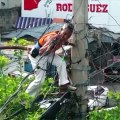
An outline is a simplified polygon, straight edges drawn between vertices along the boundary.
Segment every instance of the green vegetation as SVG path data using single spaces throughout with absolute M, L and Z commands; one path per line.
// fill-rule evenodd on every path
M 107 109 L 97 110 L 97 109 L 93 111 L 89 112 L 89 120 L 120 120 L 120 92 L 109 92 L 108 97 L 110 97 L 108 98 L 112 100 L 116 103 L 116 107 L 112 109 L 108 109 L 107 111 Z
M 7 64 L 9 61 L 9 59 L 4 56 L 0 56 L 0 70 L 1 70 L 0 74 L 0 112 L 1 110 L 0 116 L 0 120 L 5 120 L 3 119 L 8 118 L 11 116 L 15 116 L 9 119 L 14 120 L 36 120 L 44 113 L 46 109 L 44 109 L 40 108 L 38 104 L 32 104 L 33 100 L 29 95 L 25 93 L 25 90 L 29 83 L 33 80 L 34 80 L 34 77 L 30 79 L 25 79 L 27 80 L 23 81 L 22 82 L 23 78 L 22 76 L 18 77 L 13 77 L 5 75 L 3 75 L 3 69 Z M 101 111 L 97 110 L 96 110 L 89 112 L 89 120 L 120 120 L 120 108 L 119 104 L 120 98 L 120 92 L 115 92 L 117 93 L 110 92 L 108 96 L 110 98 L 115 100 L 117 104 L 117 107 L 114 109 L 108 111 L 103 109 Z M 43 99 L 52 97 L 48 94 L 55 91 L 58 89 L 58 88 L 54 86 L 54 80 L 51 78 L 46 78 L 45 82 L 42 85 L 40 91 L 40 95 L 43 96 Z M 23 52 L 22 50 L 15 50 L 14 55 L 16 57 L 17 57 L 19 65 L 19 69 L 21 72 L 22 63 L 21 63 Z M 14 45 L 28 45 L 27 41 L 23 39 L 18 40 L 14 38 L 11 43 L 7 43 L 7 44 Z M 21 108 L 20 114 L 16 115 L 15 115 L 11 115 L 19 110 L 20 110 Z M 8 101 L 9 100 L 8 104 L 5 104 L 7 100 Z M 15 95 L 14 93 L 18 90 L 18 92 Z M 3 108 L 3 104 L 6 106 Z M 67 106 L 63 107 L 65 108 L 69 107 Z M 19 91 L 18 89 L 20 87 Z
M 2 71 L 0 74 L 0 111 L 0 120 L 4 120 L 5 118 L 9 118 L 12 114 L 13 118 L 12 116 L 10 119 L 15 120 L 36 120 L 42 115 L 45 110 L 46 109 L 41 109 L 38 104 L 32 104 L 33 100 L 33 98 L 29 96 L 29 95 L 25 93 L 25 90 L 30 82 L 34 80 L 34 77 L 29 79 L 27 79 L 23 81 L 23 77 L 22 76 L 18 77 L 14 77 L 6 75 L 5 74 L 4 76 Z M 43 96 L 44 99 L 48 97 L 50 93 L 56 90 L 58 88 L 53 86 L 54 82 L 55 81 L 51 78 L 46 78 L 45 82 L 42 85 L 40 91 L 40 95 Z M 18 68 L 20 72 L 22 72 L 22 68 L 21 70 L 22 64 L 22 56 L 24 51 L 22 50 L 15 50 L 14 52 L 14 56 L 16 57 L 19 64 L 19 66 Z M 17 39 L 13 39 L 12 42 L 6 43 L 12 45 L 18 44 L 16 45 L 28 45 L 28 43 L 26 40 L 22 39 L 21 39 L 17 41 Z M 0 66 L 1 72 L 5 66 L 6 66 L 9 61 L 9 59 L 4 56 L 0 56 Z M 19 113 L 17 116 L 13 114 L 19 110 L 20 110 L 21 109 L 20 115 Z M 6 102 L 8 103 L 6 105 Z M 5 107 L 2 106 L 4 106 L 5 104 Z
M 13 39 L 9 42 L 6 42 L 5 45 L 15 46 L 19 46 L 19 45 L 23 46 L 32 45 L 33 43 L 34 42 L 26 41 L 28 40 L 21 38 L 22 39 L 18 39 L 14 37 L 15 38 L 11 38 Z

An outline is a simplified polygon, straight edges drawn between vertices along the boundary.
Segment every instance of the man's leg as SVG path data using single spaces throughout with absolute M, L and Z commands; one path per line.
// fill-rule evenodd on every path
M 45 79 L 46 71 L 43 70 L 39 68 L 40 69 L 36 69 L 34 75 L 35 73 L 35 80 L 31 82 L 26 90 L 26 94 L 27 93 L 31 96 L 35 97 L 39 94 L 40 88 L 40 86 L 44 79 Z M 33 70 L 35 68 L 37 64 L 40 57 L 33 58 L 30 54 L 29 57 L 30 61 L 31 59 L 31 63 L 33 67 Z M 39 66 L 44 69 L 46 69 L 47 61 L 47 57 L 43 57 L 39 62 Z
M 68 77 L 67 76 L 66 65 L 65 61 L 60 57 L 61 56 L 55 55 L 53 60 L 52 63 L 54 65 L 57 67 L 57 71 L 59 76 L 59 86 L 69 83 Z M 49 62 L 51 62 L 53 56 L 51 55 L 49 55 L 49 60 L 48 58 Z
M 70 81 L 68 79 L 66 67 L 66 63 L 60 56 L 56 55 L 55 55 L 53 60 L 52 63 L 54 65 L 57 67 L 57 71 L 59 76 L 59 85 L 62 91 L 63 88 L 63 91 L 68 89 L 71 90 L 76 90 L 77 88 L 70 85 Z M 50 63 L 52 59 L 52 55 L 48 55 L 50 56 L 48 60 L 49 60 Z

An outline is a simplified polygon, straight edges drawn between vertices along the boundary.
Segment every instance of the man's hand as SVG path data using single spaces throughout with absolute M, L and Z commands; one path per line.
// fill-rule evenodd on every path
M 41 55 L 46 52 L 47 46 L 43 46 L 45 47 L 41 47 L 39 50 L 39 54 Z
M 30 55 L 31 48 L 27 48 L 28 55 L 29 53 Z
M 62 37 L 59 35 L 55 35 L 55 36 L 47 38 L 46 38 L 45 42 L 46 41 L 42 47 L 40 48 L 39 53 L 41 55 L 45 52 L 49 52 L 47 53 L 53 52 L 59 48 L 61 47 L 60 38 Z

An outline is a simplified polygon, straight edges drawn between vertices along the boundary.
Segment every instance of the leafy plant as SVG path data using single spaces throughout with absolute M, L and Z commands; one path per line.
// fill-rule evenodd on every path
M 5 64 L 6 66 L 9 61 L 9 59 L 3 55 L 1 56 L 0 57 L 0 73 L 3 74 L 3 67 L 5 67 Z
M 53 78 L 46 78 L 46 81 L 45 79 L 44 84 L 43 82 L 40 90 L 40 94 L 44 95 L 45 97 L 45 94 L 49 92 L 50 93 L 55 91 L 59 88 L 54 86 L 54 82 Z
M 22 85 L 22 86 L 17 95 L 13 96 L 13 98 L 9 102 L 0 115 L 0 119 L 3 120 L 7 117 L 11 116 L 14 113 L 23 107 L 24 108 L 22 112 L 16 116 L 13 117 L 12 120 L 37 120 L 42 114 L 42 113 L 46 110 L 39 107 L 39 104 L 30 104 L 33 102 L 33 98 L 29 96 L 29 95 L 25 93 L 25 90 L 27 86 L 33 79 L 33 78 L 31 79 L 27 79 Z M 0 96 L 0 106 L 2 107 L 5 103 L 13 94 L 18 88 L 20 84 L 23 77 L 22 76 L 18 77 L 13 77 L 1 74 L 0 77 Z M 49 93 L 54 92 L 58 88 L 53 85 L 55 81 L 51 78 L 46 78 L 45 82 L 41 84 L 40 95 L 42 95 L 44 99 L 45 98 L 49 97 Z M 19 71 L 22 72 L 23 58 L 22 58 L 24 51 L 22 50 L 15 50 L 14 52 L 14 56 L 17 60 L 19 65 Z M 13 38 L 11 42 L 10 42 L 6 44 L 13 45 L 27 45 L 30 43 L 24 39 L 17 40 L 16 38 Z M 0 57 L 1 64 L 0 62 L 0 67 L 1 69 L 7 65 L 8 59 L 3 57 L 2 56 L 2 60 Z
M 120 120 L 120 106 L 116 107 L 114 109 L 108 110 L 103 109 L 98 111 L 98 110 L 93 111 L 89 113 L 89 120 Z
M 109 98 L 114 100 L 117 104 L 118 106 L 120 103 L 120 92 L 116 91 L 118 92 L 109 92 L 108 95 Z
M 13 39 L 9 42 L 6 42 L 5 45 L 14 46 L 19 46 L 17 45 L 23 46 L 32 45 L 33 43 L 34 42 L 26 41 L 28 40 L 21 38 L 22 39 L 18 39 L 14 37 L 15 38 L 11 38 Z
M 89 120 L 120 120 L 120 103 L 119 105 L 120 101 L 120 92 L 109 92 L 108 95 L 108 97 L 116 102 L 116 107 L 115 107 L 112 109 L 107 109 L 97 110 L 97 109 L 93 111 L 89 112 Z

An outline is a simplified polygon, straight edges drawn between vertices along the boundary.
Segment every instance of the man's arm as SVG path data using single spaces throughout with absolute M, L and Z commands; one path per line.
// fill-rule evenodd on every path
M 42 55 L 47 49 L 49 45 L 50 41 L 49 39 L 39 50 L 39 54 Z
M 52 49 L 54 49 L 54 44 L 52 47 L 52 43 L 56 40 L 58 39 L 55 39 L 59 36 L 58 35 L 54 35 L 56 36 L 48 37 L 46 38 L 45 41 L 44 45 L 40 48 L 39 53 L 41 55 L 46 51 L 51 52 Z

